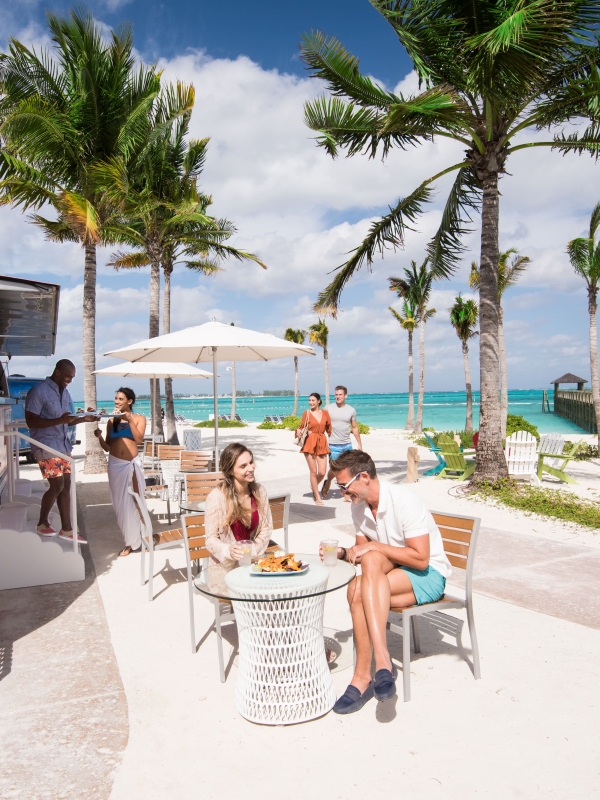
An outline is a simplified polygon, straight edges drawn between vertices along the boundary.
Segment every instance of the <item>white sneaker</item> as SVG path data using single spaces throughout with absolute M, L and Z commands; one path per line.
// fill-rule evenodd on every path
M 73 541 L 73 531 L 63 531 L 62 528 L 58 534 L 58 538 L 71 542 Z M 78 534 L 77 537 L 77 542 L 80 544 L 88 544 L 87 540 L 86 540 Z

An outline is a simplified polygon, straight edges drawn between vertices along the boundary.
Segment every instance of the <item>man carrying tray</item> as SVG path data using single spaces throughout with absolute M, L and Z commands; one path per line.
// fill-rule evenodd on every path
M 57 533 L 49 523 L 48 515 L 56 501 L 61 519 L 61 529 L 58 533 L 59 538 L 72 542 L 71 505 L 70 495 L 71 481 L 71 462 L 45 450 L 44 444 L 65 455 L 71 454 L 72 446 L 68 427 L 85 422 L 94 422 L 99 418 L 95 415 L 76 416 L 68 409 L 73 408 L 70 394 L 67 388 L 76 374 L 76 368 L 70 360 L 62 359 L 57 362 L 52 374 L 42 382 L 32 387 L 27 394 L 25 406 L 25 419 L 32 439 L 38 444 L 31 444 L 31 451 L 40 468 L 43 478 L 48 480 L 50 486 L 42 498 L 37 532 L 42 536 L 55 536 Z M 87 543 L 85 539 L 78 535 L 78 543 Z

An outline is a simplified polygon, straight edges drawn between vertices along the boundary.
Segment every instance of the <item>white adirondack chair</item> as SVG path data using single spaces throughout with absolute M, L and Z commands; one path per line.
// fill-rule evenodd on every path
M 549 474 L 561 481 L 573 484 L 578 484 L 572 477 L 566 474 L 566 468 L 582 445 L 582 442 L 577 442 L 566 454 L 564 451 L 564 438 L 559 434 L 543 434 L 540 439 L 538 450 L 538 466 L 537 475 L 541 482 L 543 471 Z M 557 456 L 552 459 L 552 455 Z
M 537 485 L 541 485 L 537 475 L 537 465 L 538 461 L 537 448 L 537 440 L 531 433 L 524 431 L 518 431 L 506 439 L 505 455 L 508 467 L 509 477 L 516 479 L 526 479 L 532 481 Z

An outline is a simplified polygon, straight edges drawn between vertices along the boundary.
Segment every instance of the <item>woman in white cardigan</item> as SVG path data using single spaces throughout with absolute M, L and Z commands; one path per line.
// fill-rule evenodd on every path
M 239 540 L 252 540 L 252 557 L 258 557 L 264 553 L 269 543 L 273 529 L 272 518 L 266 489 L 255 481 L 255 465 L 252 452 L 240 443 L 232 443 L 225 448 L 220 457 L 220 469 L 223 474 L 223 481 L 207 497 L 205 508 L 206 547 L 211 554 L 208 572 L 208 582 L 214 590 L 226 591 L 225 574 L 238 566 L 238 561 L 243 556 Z

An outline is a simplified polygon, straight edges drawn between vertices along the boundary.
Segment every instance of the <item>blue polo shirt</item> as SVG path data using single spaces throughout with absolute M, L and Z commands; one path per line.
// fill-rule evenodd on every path
M 48 376 L 44 381 L 32 387 L 26 395 L 25 411 L 33 413 L 44 419 L 58 419 L 73 406 L 70 394 L 66 388 L 62 389 Z M 67 424 L 58 424 L 49 428 L 30 428 L 30 436 L 42 445 L 46 444 L 56 450 L 67 455 L 71 453 L 72 447 Z M 34 458 L 38 461 L 53 457 L 53 454 L 41 447 L 37 447 L 33 443 L 31 447 Z

